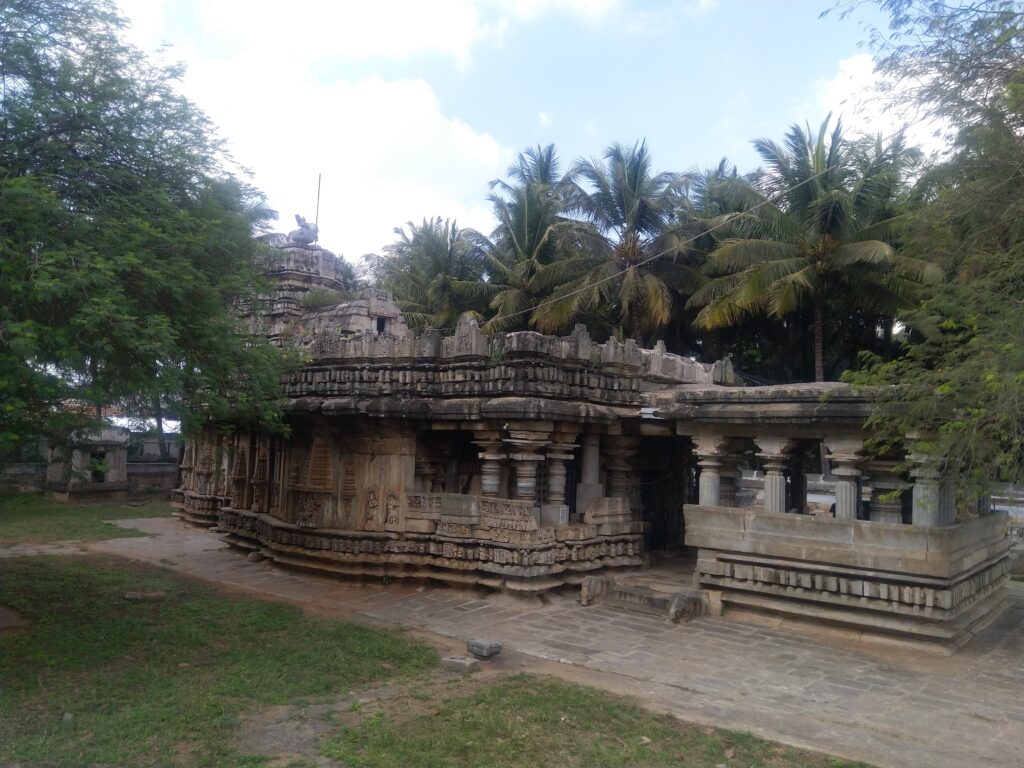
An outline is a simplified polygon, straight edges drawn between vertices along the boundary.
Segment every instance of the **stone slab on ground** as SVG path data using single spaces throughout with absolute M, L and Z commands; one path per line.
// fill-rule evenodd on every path
M 441 668 L 446 671 L 460 673 L 471 673 L 480 670 L 480 660 L 467 656 L 450 656 L 440 658 Z
M 486 636 L 510 650 L 536 658 L 537 668 L 563 670 L 566 678 L 636 696 L 648 705 L 690 721 L 750 731 L 769 738 L 891 768 L 1024 767 L 1024 602 L 1024 583 L 1012 582 L 1008 590 L 1010 606 L 995 622 L 953 657 L 910 653 L 903 649 L 859 642 L 848 637 L 788 629 L 771 621 L 762 625 L 704 616 L 682 625 L 601 605 L 585 608 L 567 600 L 509 600 L 456 589 L 343 582 L 248 561 L 207 532 L 194 529 L 171 517 L 119 522 L 152 535 L 90 543 L 89 550 L 162 565 L 260 598 L 290 601 L 327 616 L 359 615 L 375 620 L 422 629 L 461 641 Z

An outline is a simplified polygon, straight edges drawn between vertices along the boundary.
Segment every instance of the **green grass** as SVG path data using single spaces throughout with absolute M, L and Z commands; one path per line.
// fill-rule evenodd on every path
M 116 559 L 36 557 L 4 560 L 0 578 L 0 604 L 14 609 L 30 622 L 26 627 L 0 634 L 0 765 L 244 766 L 265 764 L 262 758 L 237 754 L 232 739 L 240 716 L 272 705 L 345 692 L 385 678 L 408 675 L 434 666 L 436 653 L 398 632 L 375 630 L 348 623 L 307 618 L 296 607 L 218 595 L 199 584 L 154 567 L 131 564 Z M 163 601 L 126 601 L 125 591 L 165 591 Z
M 111 519 L 166 516 L 173 510 L 166 501 L 151 501 L 138 506 L 131 506 L 119 501 L 84 504 L 58 502 L 38 495 L 0 495 L 0 546 L 7 546 L 20 542 L 44 543 L 65 540 L 92 540 L 145 535 L 136 530 L 124 529 L 102 522 Z
M 671 717 L 654 714 L 625 699 L 551 678 L 515 675 L 470 695 L 447 700 L 427 713 L 400 720 L 382 710 L 321 744 L 324 754 L 355 768 L 453 768 L 467 766 L 510 768 L 629 766 L 688 768 L 722 765 L 749 768 L 853 768 L 864 765 L 778 745 L 751 735 L 681 723 Z

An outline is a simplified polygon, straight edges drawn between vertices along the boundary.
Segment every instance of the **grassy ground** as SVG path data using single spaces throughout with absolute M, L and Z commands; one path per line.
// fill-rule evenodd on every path
M 64 540 L 90 540 L 143 535 L 139 531 L 124 529 L 102 522 L 113 519 L 163 516 L 170 515 L 172 507 L 165 501 L 134 502 L 130 505 L 123 501 L 83 504 L 57 502 L 38 495 L 21 494 L 17 495 L 0 495 L 0 547 L 20 542 L 43 543 Z
M 112 559 L 52 557 L 7 559 L 0 578 L 0 604 L 18 611 L 28 626 L 0 634 L 0 765 L 240 766 L 265 764 L 261 758 L 240 754 L 233 744 L 233 734 L 240 715 L 293 700 L 342 693 L 374 681 L 418 672 L 435 665 L 435 652 L 397 632 L 378 631 L 347 623 L 306 618 L 295 607 L 216 595 L 203 586 L 159 569 Z M 163 600 L 126 600 L 126 591 L 164 591 Z
M 785 747 L 749 735 L 687 724 L 645 710 L 630 700 L 551 678 L 524 675 L 452 677 L 436 671 L 436 652 L 404 634 L 304 616 L 296 607 L 215 593 L 200 583 L 158 568 L 111 557 L 13 557 L 0 562 L 0 606 L 20 613 L 20 626 L 3 630 L 4 611 L 0 609 L 0 765 L 41 766 L 282 766 L 310 768 L 327 756 L 349 767 L 410 768 L 593 766 L 727 766 L 731 768 L 853 768 L 854 764 Z M 127 592 L 148 593 L 148 599 L 127 599 Z
M 425 707 L 408 706 L 403 714 L 395 714 L 394 707 L 369 714 L 362 722 L 345 728 L 322 744 L 323 753 L 353 768 L 450 768 L 478 766 L 490 768 L 595 767 L 652 767 L 693 768 L 718 765 L 748 768 L 866 768 L 862 763 L 852 763 L 771 743 L 751 735 L 682 723 L 670 717 L 651 713 L 629 700 L 548 677 L 513 675 L 471 693 L 438 702 L 436 695 L 424 696 Z

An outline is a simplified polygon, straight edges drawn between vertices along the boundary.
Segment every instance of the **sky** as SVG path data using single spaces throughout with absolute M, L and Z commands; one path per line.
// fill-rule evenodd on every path
M 847 19 L 818 15 L 832 0 L 358 0 L 268 2 L 255 0 L 117 0 L 129 22 L 128 39 L 145 50 L 188 66 L 180 89 L 214 121 L 233 154 L 280 215 L 276 230 L 294 229 L 294 213 L 312 220 L 316 213 L 318 175 L 322 175 L 319 217 L 321 244 L 360 266 L 362 254 L 379 253 L 403 223 L 441 215 L 489 234 L 494 224 L 487 201 L 490 180 L 501 178 L 518 153 L 533 145 L 555 143 L 564 169 L 580 158 L 600 157 L 609 144 L 647 141 L 657 171 L 682 171 L 715 165 L 725 156 L 746 173 L 759 165 L 750 141 L 761 136 L 781 141 L 790 124 L 807 122 L 815 129 L 831 110 L 853 128 L 890 135 L 900 121 L 879 109 L 870 54 L 859 44 L 868 37 L 864 25 L 884 23 L 876 9 L 866 6 Z

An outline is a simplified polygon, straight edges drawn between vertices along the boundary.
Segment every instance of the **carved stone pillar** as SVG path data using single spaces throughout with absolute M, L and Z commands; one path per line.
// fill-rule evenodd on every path
M 566 462 L 571 461 L 574 449 L 579 446 L 571 442 L 557 442 L 549 445 L 546 453 L 547 461 L 547 485 L 545 501 L 547 504 L 566 505 Z M 571 435 L 564 435 L 561 437 L 571 439 Z
M 190 439 L 186 444 L 183 458 L 180 466 L 181 472 L 181 490 L 186 491 L 194 489 L 194 477 L 193 473 L 194 463 L 194 457 L 196 450 L 196 443 Z
M 607 474 L 606 487 L 606 496 L 620 498 L 627 498 L 629 494 L 630 476 L 632 472 L 632 460 L 638 445 L 638 439 L 633 437 L 626 437 L 618 435 L 610 435 L 606 445 L 606 470 Z
M 252 488 L 252 497 L 250 509 L 255 512 L 265 512 L 267 505 L 267 488 L 269 479 L 268 472 L 269 467 L 265 439 L 257 443 L 256 457 L 250 484 Z
M 720 505 L 726 507 L 737 507 L 741 476 L 739 465 L 740 457 L 734 454 L 728 453 L 719 458 L 722 466 L 719 471 L 720 479 Z
M 914 464 L 910 474 L 914 479 L 913 491 L 912 524 L 928 527 L 936 527 L 948 524 L 943 522 L 942 515 L 943 507 L 941 497 L 941 474 L 937 462 L 928 455 L 913 452 L 909 457 Z
M 944 473 L 940 481 L 940 497 L 939 497 L 941 525 L 953 525 L 956 521 L 956 492 L 954 480 L 949 474 Z
M 506 457 L 501 440 L 497 432 L 491 433 L 477 433 L 477 439 L 473 442 L 480 448 L 479 455 L 481 462 L 481 496 L 494 498 L 498 497 L 502 479 L 503 463 Z
M 836 519 L 856 520 L 861 506 L 861 471 L 858 465 L 862 458 L 863 442 L 858 439 L 839 439 L 837 440 L 826 440 L 826 446 L 829 451 L 832 464 L 832 473 L 835 477 Z
M 515 463 L 515 498 L 524 501 L 536 502 L 537 472 L 537 465 L 544 459 L 541 454 L 514 453 L 509 456 Z
M 600 436 L 594 432 L 581 436 L 581 474 L 580 483 L 584 485 L 596 485 L 600 483 Z
M 698 484 L 698 503 L 702 506 L 720 506 L 722 482 L 721 473 L 723 466 L 723 450 L 727 439 L 720 435 L 699 435 L 694 438 L 695 451 L 697 456 L 700 469 Z
M 788 453 L 791 449 L 793 444 L 789 438 L 767 437 L 757 437 L 754 441 L 760 450 L 757 456 L 763 460 L 765 473 L 764 484 L 764 508 L 766 512 L 779 513 L 786 513 L 786 477 L 785 473 Z
M 423 462 L 422 474 L 424 489 L 431 492 L 443 492 L 445 475 L 445 461 L 441 458 L 430 458 Z
M 590 504 L 595 500 L 605 495 L 600 479 L 600 435 L 596 433 L 586 433 L 581 436 L 580 475 L 576 490 L 576 517 L 580 519 Z
M 525 430 L 509 430 L 509 436 L 505 442 L 509 449 L 509 457 L 512 461 L 515 471 L 515 499 L 537 503 L 537 480 L 538 466 L 545 458 L 541 450 L 547 439 L 548 433 Z
M 899 462 L 895 460 L 878 459 L 870 462 L 865 466 L 870 476 L 871 492 L 869 511 L 869 519 L 873 522 L 899 524 L 903 522 L 902 511 L 902 503 L 898 493 L 904 488 L 904 483 L 897 470 Z

